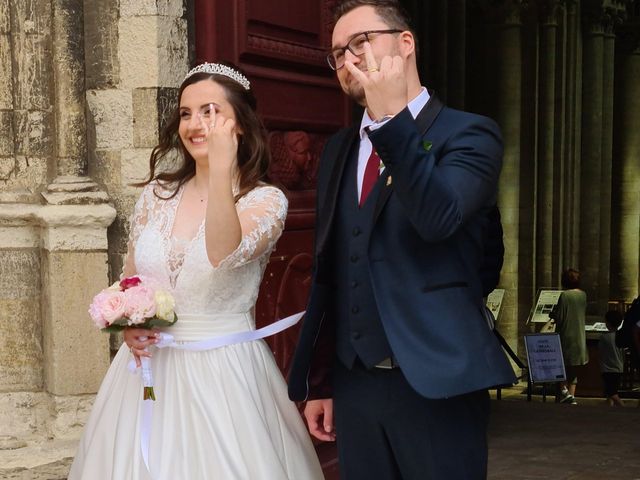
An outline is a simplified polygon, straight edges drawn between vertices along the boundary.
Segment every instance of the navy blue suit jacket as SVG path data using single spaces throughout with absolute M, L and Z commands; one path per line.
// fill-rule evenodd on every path
M 369 135 L 385 166 L 379 182 L 384 182 L 376 204 L 367 257 L 376 303 L 390 346 L 407 380 L 418 393 L 429 398 L 445 398 L 493 386 L 513 383 L 516 378 L 496 338 L 488 328 L 482 314 L 482 288 L 479 272 L 482 261 L 488 210 L 495 204 L 502 159 L 502 142 L 498 126 L 488 118 L 447 108 L 433 95 L 415 120 L 407 108 Z M 294 400 L 331 397 L 331 370 L 334 360 L 334 339 L 331 248 L 341 248 L 333 243 L 331 232 L 339 186 L 347 158 L 358 143 L 358 129 L 357 125 L 339 132 L 328 140 L 322 155 L 317 185 L 317 215 L 314 271 L 310 299 L 289 377 L 289 395 Z

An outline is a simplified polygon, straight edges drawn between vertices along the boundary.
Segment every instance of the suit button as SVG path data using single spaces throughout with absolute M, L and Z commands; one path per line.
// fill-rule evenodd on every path
M 355 288 L 359 285 L 357 281 L 352 281 L 350 284 L 351 288 Z
M 359 311 L 359 307 L 355 306 L 351 308 L 351 312 L 354 314 L 357 314 Z
M 360 338 L 361 338 L 361 336 L 360 332 L 355 331 L 351 333 L 351 337 L 356 340 Z
M 351 255 L 350 259 L 352 263 L 356 263 L 357 262 L 359 258 L 358 255 L 354 255 L 356 254 L 352 255 Z
M 355 227 L 352 232 L 353 236 L 356 237 L 361 234 L 361 229 L 359 227 Z

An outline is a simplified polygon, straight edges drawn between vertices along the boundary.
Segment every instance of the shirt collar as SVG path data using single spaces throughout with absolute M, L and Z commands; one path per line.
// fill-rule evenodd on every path
M 407 105 L 412 116 L 413 116 L 414 120 L 420 112 L 428 102 L 430 98 L 430 95 L 425 87 L 421 87 L 420 93 L 413 99 Z M 370 126 L 375 122 L 370 117 L 367 110 L 365 109 L 361 122 L 360 129 L 359 128 L 360 139 L 363 139 L 368 136 L 366 135 L 365 128 Z

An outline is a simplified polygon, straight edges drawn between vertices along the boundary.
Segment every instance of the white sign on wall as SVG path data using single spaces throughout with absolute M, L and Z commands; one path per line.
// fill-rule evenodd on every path
M 558 302 L 558 300 L 563 290 L 544 289 L 539 291 L 537 301 L 530 315 L 529 321 L 536 323 L 547 323 L 550 319 L 549 315 Z
M 486 301 L 486 305 L 493 315 L 493 316 L 496 321 L 498 320 L 502 302 L 505 294 L 505 289 L 494 289 L 487 297 Z

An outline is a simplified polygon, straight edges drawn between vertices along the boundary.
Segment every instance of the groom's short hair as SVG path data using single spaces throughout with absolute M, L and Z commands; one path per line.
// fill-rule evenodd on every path
M 411 31 L 415 35 L 410 18 L 405 10 L 397 0 L 344 0 L 336 5 L 334 9 L 334 24 L 343 16 L 356 8 L 364 6 L 370 6 L 374 8 L 377 14 L 389 27 L 398 29 Z

